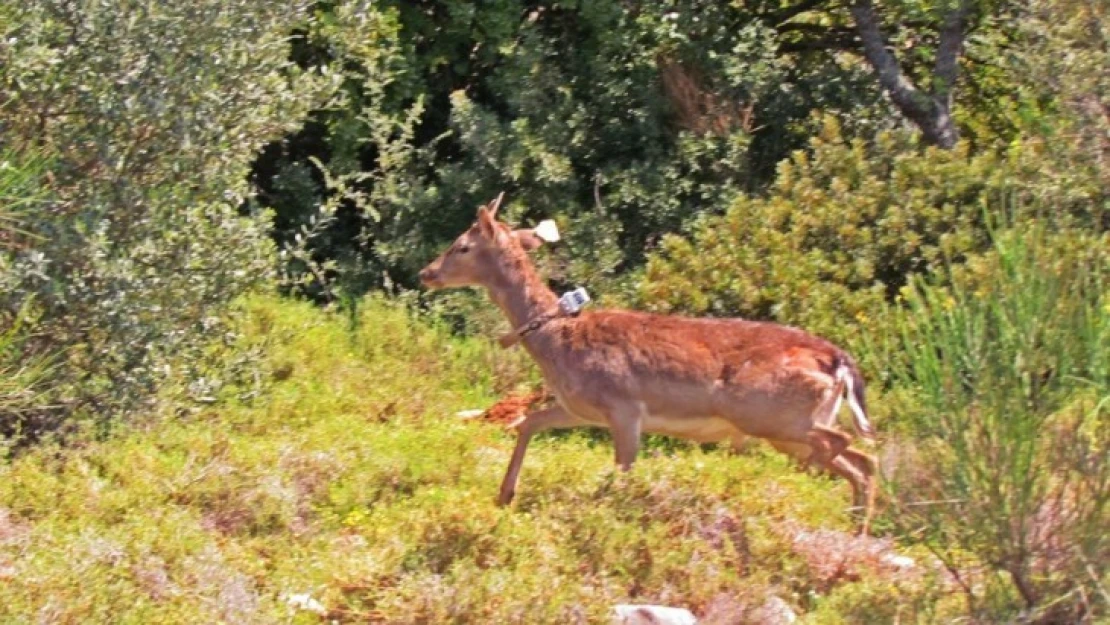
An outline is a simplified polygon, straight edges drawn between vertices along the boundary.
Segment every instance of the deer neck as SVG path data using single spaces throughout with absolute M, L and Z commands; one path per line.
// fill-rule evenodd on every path
M 558 308 L 558 298 L 547 286 L 527 259 L 517 259 L 513 262 L 506 263 L 496 277 L 487 286 L 491 298 L 507 317 L 511 325 L 516 328 L 543 314 L 549 313 Z

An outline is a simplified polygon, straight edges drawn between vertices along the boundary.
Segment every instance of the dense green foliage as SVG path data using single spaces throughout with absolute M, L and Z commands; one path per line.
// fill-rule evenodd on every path
M 10 188 L 13 170 L 31 192 L 14 206 L 16 227 L 3 233 L 4 253 L 0 254 L 0 321 L 7 327 L 24 329 L 9 334 L 0 369 L 19 368 L 22 361 L 49 360 L 46 377 L 33 401 L 16 412 L 5 412 L 0 428 L 6 433 L 37 434 L 82 411 L 102 418 L 146 404 L 165 379 L 186 379 L 195 398 L 209 396 L 218 383 L 204 368 L 212 343 L 227 339 L 221 316 L 228 302 L 273 272 L 274 259 L 264 214 L 244 217 L 237 211 L 250 192 L 246 173 L 259 147 L 298 126 L 308 108 L 321 102 L 326 82 L 295 70 L 287 60 L 287 30 L 304 18 L 304 7 L 294 3 L 136 2 L 80 5 L 60 1 L 27 2 L 4 10 L 0 45 L 0 129 L 7 152 L 2 186 L 6 196 L 29 193 Z
M 286 595 L 310 592 L 339 620 L 544 622 L 599 621 L 613 603 L 637 599 L 688 605 L 708 622 L 764 622 L 767 596 L 778 595 L 812 622 L 1093 622 L 1110 614 L 1108 367 L 1107 282 L 1110 218 L 1110 4 L 1080 0 L 937 2 L 523 0 L 87 2 L 34 0 L 0 4 L 0 516 L 0 607 L 5 621 L 276 621 L 289 617 Z M 705 315 L 739 315 L 800 325 L 851 348 L 866 372 L 886 482 L 879 541 L 846 536 L 845 485 L 794 472 L 782 458 L 653 442 L 632 476 L 609 474 L 610 449 L 588 434 L 544 437 L 530 455 L 518 509 L 496 510 L 490 500 L 510 442 L 502 432 L 446 416 L 539 381 L 522 354 L 496 353 L 482 337 L 505 323 L 477 292 L 430 296 L 413 290 L 415 271 L 472 220 L 474 207 L 506 190 L 509 222 L 557 218 L 566 240 L 535 256 L 555 285 L 586 284 L 602 303 Z M 333 309 L 251 294 L 280 289 Z M 884 557 L 909 550 L 919 565 L 901 570 Z
M 822 133 L 812 139 L 809 148 L 780 163 L 777 179 L 765 197 L 743 196 L 722 215 L 707 215 L 693 224 L 688 235 L 668 235 L 649 259 L 636 298 L 641 306 L 660 310 L 717 315 L 739 315 L 796 324 L 834 339 L 848 339 L 879 314 L 879 305 L 893 298 L 915 274 L 931 273 L 950 263 L 959 263 L 988 246 L 985 215 L 1005 212 L 1012 221 L 1039 217 L 1055 228 L 1071 223 L 1095 225 L 1108 197 L 1098 178 L 1074 176 L 1072 185 L 1060 187 L 1058 178 L 1043 175 L 1047 160 L 1043 140 L 1017 145 L 1006 152 L 970 153 L 966 143 L 953 150 L 916 150 L 905 133 L 879 133 L 872 142 L 845 139 L 836 121 L 827 117 Z
M 310 278 L 335 277 L 347 291 L 390 282 L 411 285 L 421 258 L 469 223 L 475 205 L 507 190 L 510 215 L 526 217 L 565 215 L 575 223 L 568 243 L 580 263 L 566 270 L 568 280 L 614 276 L 642 263 L 646 249 L 699 214 L 721 213 L 742 193 L 762 190 L 774 175 L 776 163 L 805 144 L 814 127 L 812 111 L 835 114 L 852 133 L 868 134 L 898 124 L 870 72 L 844 36 L 846 12 L 828 3 L 800 3 L 809 11 L 772 2 L 735 3 L 651 1 L 630 5 L 613 0 L 557 3 L 503 2 L 481 7 L 460 0 L 336 4 L 322 5 L 317 26 L 306 31 L 297 56 L 302 64 L 330 63 L 344 68 L 346 104 L 318 114 L 302 132 L 268 149 L 255 166 L 264 204 L 275 207 L 282 241 L 298 232 L 313 239 L 310 256 L 322 265 Z M 931 8 L 907 9 L 924 37 L 936 19 Z M 963 112 L 975 120 L 999 117 L 1004 112 L 990 105 Z M 925 54 L 907 60 L 907 68 L 926 67 L 932 60 Z M 994 38 L 975 39 L 975 50 L 990 50 Z M 315 209 L 321 197 L 335 201 L 322 216 Z M 972 91 L 969 103 L 996 98 Z M 895 31 L 900 40 L 913 39 L 909 28 Z M 303 256 L 292 265 L 293 272 L 305 272 Z M 889 21 L 896 25 L 904 15 L 895 11 Z
M 474 207 L 504 190 L 509 194 L 508 215 L 524 220 L 563 215 L 568 238 L 558 260 L 557 278 L 563 283 L 591 281 L 627 299 L 635 290 L 624 277 L 643 264 L 664 236 L 776 189 L 779 163 L 798 149 L 812 150 L 810 139 L 835 118 L 844 142 L 872 143 L 877 133 L 903 129 L 881 149 L 883 160 L 912 159 L 921 141 L 885 100 L 852 32 L 847 8 L 828 2 L 779 3 L 641 2 L 633 8 L 614 0 L 585 3 L 503 2 L 481 8 L 456 0 L 326 4 L 295 46 L 295 58 L 305 67 L 321 64 L 342 68 L 344 103 L 315 114 L 302 131 L 268 147 L 254 167 L 262 204 L 276 209 L 278 243 L 291 244 L 289 269 L 306 292 L 329 299 L 376 286 L 415 286 L 415 269 L 470 221 Z M 1092 199 L 1089 164 L 1105 160 L 1089 153 L 1082 164 L 1071 158 L 1077 139 L 1053 134 L 1067 127 L 1060 119 L 1089 104 L 1064 101 L 1099 93 L 1100 35 L 1086 28 L 1097 15 L 1079 16 L 1065 28 L 1045 20 L 1050 7 L 978 2 L 967 19 L 968 39 L 953 111 L 968 142 L 959 151 L 985 169 L 993 159 L 1020 160 L 1013 177 L 1050 163 L 1057 169 L 1039 180 L 1060 190 L 1048 203 L 1077 188 L 1073 204 Z M 906 78 L 925 88 L 936 60 L 935 37 L 949 4 L 906 2 L 887 7 L 882 26 L 898 49 Z M 1077 47 L 1075 76 L 1061 79 L 1044 61 L 1055 48 Z M 919 177 L 892 186 L 898 192 L 943 179 L 947 172 L 923 158 Z M 902 283 L 922 262 L 895 262 L 879 280 Z M 975 171 L 958 173 L 960 158 L 940 156 L 968 185 L 977 186 Z M 974 202 L 953 191 L 948 213 Z M 1084 130 L 1088 147 L 1099 150 L 1098 130 Z M 840 173 L 831 169 L 812 173 L 818 185 Z M 1104 194 L 1079 210 L 1104 210 Z M 982 230 L 962 233 L 984 242 Z M 1106 123 L 1089 113 L 1085 122 Z M 1105 175 L 1093 184 L 1104 190 Z M 1015 145 L 1019 155 L 1003 155 Z
M 930 279 L 920 278 L 904 289 L 905 304 L 885 311 L 889 323 L 858 341 L 862 355 L 881 365 L 885 380 L 906 393 L 897 405 L 905 435 L 895 447 L 902 457 L 892 471 L 896 522 L 904 531 L 916 533 L 941 558 L 966 589 L 971 610 L 989 618 L 1017 618 L 1020 605 L 1028 616 L 1051 622 L 1081 620 L 1073 601 L 1058 600 L 1072 594 L 1099 593 L 1110 557 L 1110 462 L 1110 321 L 1110 237 L 1077 230 L 1049 236 L 1043 223 L 1030 222 L 995 232 L 991 250 L 959 269 L 950 267 Z M 986 574 L 960 564 L 969 551 L 991 567 Z M 1001 584 L 992 572 L 1004 571 L 1010 578 Z M 913 501 L 933 501 L 934 505 L 914 506 Z

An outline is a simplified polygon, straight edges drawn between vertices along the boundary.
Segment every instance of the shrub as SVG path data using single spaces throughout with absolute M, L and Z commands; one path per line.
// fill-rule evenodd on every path
M 566 216 L 582 226 L 568 231 L 568 241 L 592 262 L 565 263 L 569 279 L 597 281 L 642 264 L 646 249 L 699 213 L 721 213 L 741 190 L 764 187 L 778 159 L 803 143 L 811 128 L 804 122 L 813 108 L 850 113 L 852 128 L 868 129 L 887 123 L 881 94 L 867 68 L 814 52 L 799 62 L 781 49 L 798 35 L 775 32 L 774 7 L 658 0 L 629 4 L 612 0 L 548 6 L 517 0 L 487 4 L 450 0 L 420 2 L 325 2 L 296 52 L 303 62 L 327 62 L 345 77 L 344 104 L 314 115 L 314 123 L 265 151 L 254 166 L 265 204 L 279 211 L 277 238 L 284 242 L 306 227 L 314 231 L 310 258 L 326 268 L 318 277 L 336 278 L 355 293 L 390 283 L 414 286 L 416 269 L 439 247 L 472 222 L 475 207 L 506 190 L 506 214 L 527 219 Z M 337 201 L 334 214 L 318 215 L 318 197 Z M 294 274 L 313 274 L 304 256 L 291 262 Z M 316 174 L 313 158 L 326 165 L 328 176 Z
M 1104 583 L 1110 573 L 1110 542 L 1105 531 L 1110 521 L 1110 341 L 1110 237 L 1076 229 L 1053 234 L 1039 221 L 992 233 L 992 248 L 961 267 L 949 267 L 935 277 L 914 279 L 903 291 L 905 305 L 886 309 L 891 321 L 855 343 L 869 360 L 883 363 L 889 382 L 911 393 L 898 418 L 908 427 L 917 450 L 915 466 L 893 472 L 893 518 L 901 531 L 917 536 L 939 556 L 959 580 L 973 613 L 988 620 L 1021 618 L 1044 622 L 1076 622 L 1107 614 Z M 1009 584 L 999 582 L 998 572 L 1006 574 Z
M 1105 114 L 1110 107 L 1110 77 L 1105 69 L 1110 63 L 1110 6 L 1078 0 L 1033 0 L 1015 28 L 1018 42 L 1007 79 L 1021 86 L 1022 95 L 1016 116 L 1021 119 L 1021 126 L 1044 138 L 1040 156 L 1040 176 L 1054 181 L 1057 192 L 1089 196 L 1093 185 L 1098 199 L 1087 206 L 1105 229 L 1110 227 L 1110 161 L 1106 156 L 1110 145 L 1110 118 Z
M 1035 197 L 1045 205 L 1055 203 L 1054 221 L 1065 222 L 1073 215 L 1087 219 L 1096 188 L 1077 194 L 1073 188 L 1055 193 L 1050 181 L 1036 177 L 1039 144 L 1019 145 L 1008 153 L 989 151 L 973 155 L 966 144 L 949 151 L 916 148 L 910 135 L 898 132 L 880 133 L 872 143 L 842 138 L 838 122 L 826 116 L 822 133 L 811 141 L 810 151 L 800 151 L 779 165 L 777 180 L 766 197 L 740 197 L 724 215 L 701 218 L 687 235 L 667 235 L 659 251 L 650 256 L 636 298 L 645 308 L 713 315 L 738 315 L 797 324 L 836 340 L 850 337 L 873 316 L 884 299 L 892 299 L 913 274 L 929 273 L 986 247 L 988 238 L 982 219 L 984 205 L 1006 199 Z
M 15 415 L 15 420 L 26 419 L 40 404 L 41 387 L 49 372 L 48 356 L 40 354 L 27 357 L 25 348 L 35 322 L 36 311 L 33 299 L 29 299 L 17 310 L 0 310 L 0 415 Z M 13 288 L 11 271 L 8 266 L 12 253 L 34 242 L 23 226 L 28 214 L 39 206 L 40 198 L 39 180 L 43 172 L 43 163 L 39 159 L 23 158 L 12 152 L 0 154 L 0 292 Z M 10 427 L 12 419 L 0 419 L 0 428 Z
M 22 243 L 0 251 L 0 318 L 10 321 L 30 307 L 38 313 L 18 349 L 22 358 L 47 357 L 55 359 L 36 421 L 7 412 L 0 416 L 6 431 L 52 429 L 79 411 L 104 419 L 148 402 L 162 381 L 175 376 L 199 378 L 212 344 L 225 339 L 222 321 L 230 301 L 267 277 L 273 265 L 265 215 L 240 216 L 239 208 L 252 192 L 245 179 L 252 157 L 264 143 L 296 127 L 307 111 L 327 94 L 330 82 L 292 67 L 286 56 L 289 31 L 306 18 L 304 2 L 226 2 L 77 4 L 60 0 L 34 0 L 6 9 L 0 48 L 0 123 L 8 149 L 21 154 L 33 150 L 48 160 L 45 175 L 36 179 L 42 205 L 21 214 Z M 207 380 L 195 394 L 206 398 L 213 384 Z

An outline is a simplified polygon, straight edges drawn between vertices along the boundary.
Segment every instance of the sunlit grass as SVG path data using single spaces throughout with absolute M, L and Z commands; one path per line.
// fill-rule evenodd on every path
M 529 451 L 518 499 L 511 510 L 495 507 L 496 489 L 514 442 L 511 435 L 492 425 L 457 420 L 455 411 L 489 405 L 501 389 L 528 382 L 533 374 L 519 353 L 496 350 L 487 340 L 457 340 L 383 301 L 368 301 L 357 325 L 302 304 L 265 299 L 250 302 L 250 335 L 270 340 L 275 383 L 255 405 L 222 406 L 189 418 L 158 421 L 107 440 L 61 449 L 41 446 L 0 467 L 0 622 L 316 622 L 319 615 L 287 606 L 288 595 L 308 593 L 336 620 L 402 622 L 600 622 L 617 602 L 655 602 L 688 607 L 711 622 L 730 622 L 759 608 L 771 593 L 824 623 L 851 603 L 860 614 L 886 614 L 893 583 L 932 609 L 938 601 L 932 572 L 900 577 L 878 564 L 846 559 L 842 574 L 813 569 L 813 561 L 840 558 L 852 527 L 846 484 L 800 473 L 784 457 L 758 452 L 742 456 L 686 444 L 649 448 L 631 475 L 616 474 L 607 439 L 585 434 L 540 437 Z M 831 530 L 829 554 L 805 552 L 792 537 L 806 530 Z

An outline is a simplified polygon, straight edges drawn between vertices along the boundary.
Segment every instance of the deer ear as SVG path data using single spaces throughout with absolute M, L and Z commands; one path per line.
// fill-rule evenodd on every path
M 518 229 L 513 232 L 514 237 L 525 251 L 532 251 L 542 246 L 544 242 L 532 229 Z
M 504 197 L 505 193 L 502 191 L 488 206 L 491 216 L 495 217 Z
M 560 240 L 560 236 L 556 224 L 551 220 L 544 220 L 534 228 L 530 229 L 519 229 L 513 232 L 513 234 L 525 251 L 531 251 L 540 247 L 546 242 L 556 242 Z
M 560 234 L 556 224 L 551 218 L 540 222 L 533 230 L 534 235 L 546 242 L 553 243 L 560 241 Z
M 488 239 L 494 239 L 497 232 L 497 224 L 493 212 L 484 206 L 478 209 L 477 222 L 481 234 Z
M 478 211 L 478 223 L 481 233 L 488 238 L 493 239 L 497 232 L 496 213 L 503 200 L 504 192 L 502 192 L 486 206 L 480 207 Z

